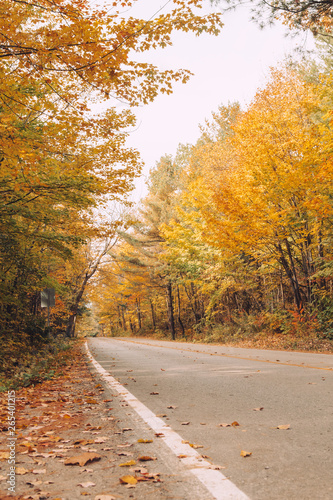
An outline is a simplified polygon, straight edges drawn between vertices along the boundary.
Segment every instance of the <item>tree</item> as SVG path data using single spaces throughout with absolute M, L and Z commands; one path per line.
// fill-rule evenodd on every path
M 280 19 L 292 29 L 310 30 L 315 34 L 322 33 L 331 34 L 333 23 L 333 6 L 331 0 L 250 0 L 250 3 L 254 5 L 253 10 L 253 19 L 259 22 L 263 25 L 265 23 L 264 14 L 268 12 L 269 22 Z M 239 0 L 226 0 L 226 4 L 230 7 L 236 7 L 243 3 Z M 210 0 L 215 4 L 220 4 L 222 0 Z
M 0 6 L 0 194 L 0 263 L 1 329 L 7 337 L 25 330 L 27 317 L 31 314 L 36 324 L 41 318 L 37 303 L 40 290 L 51 283 L 61 289 L 56 277 L 71 258 L 77 258 L 81 248 L 83 260 L 88 241 L 111 237 L 115 228 L 108 220 L 102 220 L 100 209 L 115 201 L 124 202 L 133 185 L 133 179 L 140 173 L 141 163 L 137 152 L 125 146 L 126 137 L 136 120 L 129 109 L 119 110 L 114 104 L 120 101 L 130 106 L 150 102 L 160 92 L 171 93 L 173 81 L 188 81 L 189 71 L 161 71 L 155 66 L 134 60 L 136 53 L 170 45 L 172 31 L 177 30 L 217 34 L 222 24 L 219 14 L 200 16 L 201 0 L 186 2 L 175 0 L 172 9 L 165 14 L 159 12 L 149 20 L 124 17 L 121 12 L 133 3 L 125 0 L 113 2 L 112 13 L 100 7 L 94 8 L 89 0 L 42 0 L 34 1 L 4 0 Z M 72 318 L 76 315 L 78 301 L 83 293 L 80 287 L 72 304 Z M 94 259 L 82 280 L 81 286 L 96 269 Z M 91 110 L 96 101 L 103 104 L 105 111 L 100 113 Z

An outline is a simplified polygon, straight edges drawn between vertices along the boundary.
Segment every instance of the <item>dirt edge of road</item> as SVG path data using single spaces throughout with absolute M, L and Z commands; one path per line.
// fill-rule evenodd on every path
M 133 435 L 132 429 L 125 427 L 119 419 L 114 416 L 113 406 L 121 405 L 120 399 L 110 393 L 89 362 L 82 345 L 76 347 L 72 363 L 63 370 L 63 375 L 35 386 L 15 391 L 15 458 L 16 474 L 14 491 L 9 491 L 10 455 L 11 430 L 8 426 L 8 393 L 1 393 L 0 484 L 0 500 L 74 500 L 83 498 L 101 500 L 135 499 L 140 500 L 181 498 L 174 494 L 178 479 L 171 474 L 160 473 L 163 464 L 155 457 L 151 460 L 139 461 L 140 456 L 149 458 L 149 443 L 139 443 L 140 436 Z M 66 465 L 66 461 L 73 461 L 72 465 Z

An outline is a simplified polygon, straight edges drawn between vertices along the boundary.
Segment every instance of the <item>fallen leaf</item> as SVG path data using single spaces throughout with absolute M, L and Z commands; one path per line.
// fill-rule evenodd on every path
M 94 500 L 116 500 L 116 497 L 115 497 L 111 495 L 107 495 L 101 494 L 103 495 L 99 495 L 95 496 Z
M 33 486 L 37 486 L 43 483 L 41 480 L 37 480 L 35 481 L 27 481 L 26 484 Z
M 96 486 L 96 484 L 92 482 L 85 482 L 83 483 L 79 483 L 78 486 L 80 486 L 84 488 L 92 487 Z
M 17 467 L 15 471 L 16 475 L 23 475 L 29 472 L 29 470 L 28 470 L 23 467 Z
M 240 426 L 240 425 L 237 421 L 233 421 L 235 422 L 232 422 L 231 426 L 237 427 L 235 426 Z
M 131 466 L 136 465 L 136 461 L 134 460 L 130 460 L 132 461 L 129 461 L 125 463 L 119 464 L 119 467 L 127 467 Z
M 146 468 L 142 467 L 136 467 L 130 470 L 137 473 L 145 474 L 149 473 L 148 472 Z
M 175 409 L 178 407 L 176 406 L 170 405 L 166 407 L 169 409 Z
M 226 423 L 222 423 L 217 425 L 220 427 L 229 427 L 232 425 L 227 423 Z
M 155 436 L 158 437 L 164 437 L 164 434 L 162 433 L 155 433 Z
M 64 463 L 66 465 L 74 465 L 78 464 L 81 466 L 83 466 L 90 462 L 96 461 L 101 459 L 101 455 L 100 455 L 96 453 L 88 452 L 84 452 L 86 453 L 80 454 L 80 455 L 68 458 Z
M 8 460 L 10 456 L 10 453 L 6 451 L 1 451 L 0 454 L 0 460 Z
M 146 456 L 142 456 L 137 459 L 140 461 L 148 461 L 157 460 L 157 458 L 156 457 Z
M 276 428 L 280 430 L 286 430 L 290 429 L 290 424 L 286 424 L 284 425 L 278 425 Z
M 128 476 L 123 476 L 120 478 L 119 479 L 122 484 L 126 484 L 135 485 L 137 484 L 137 480 L 134 476 L 126 475 Z
M 141 443 L 151 443 L 154 441 L 151 439 L 138 439 L 138 441 L 136 442 Z
M 93 441 L 95 442 L 93 443 L 100 444 L 101 444 L 105 442 L 110 438 L 107 437 L 99 437 Z
M 242 450 L 240 454 L 242 457 L 248 457 L 252 455 L 252 452 L 249 452 Z
M 182 422 L 181 425 L 188 425 L 191 423 L 189 422 Z
M 187 455 L 183 454 L 181 454 L 176 457 L 180 458 L 178 459 L 187 458 Z
M 130 428 L 124 428 L 123 427 L 122 432 L 131 431 L 134 429 Z
M 189 443 L 190 446 L 195 449 L 202 448 L 203 448 L 203 445 L 195 444 L 193 444 Z
M 162 418 L 167 417 L 167 415 L 165 414 L 158 414 L 155 416 Z
M 255 408 L 252 410 L 257 411 L 261 411 L 265 408 L 263 407 L 257 407 L 259 408 Z
M 44 474 L 46 473 L 46 469 L 35 469 L 31 471 L 33 472 L 31 473 L 36 474 Z
M 159 392 L 151 392 L 150 395 L 159 395 Z

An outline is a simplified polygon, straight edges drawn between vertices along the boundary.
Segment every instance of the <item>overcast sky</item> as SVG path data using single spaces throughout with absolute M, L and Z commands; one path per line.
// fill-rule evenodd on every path
M 194 74 L 188 84 L 176 84 L 172 96 L 161 95 L 153 103 L 136 110 L 138 121 L 136 130 L 130 134 L 128 144 L 138 149 L 145 163 L 144 175 L 148 175 L 149 171 L 164 154 L 175 154 L 178 143 L 194 143 L 200 135 L 198 125 L 211 116 L 211 111 L 216 111 L 219 105 L 238 100 L 243 107 L 251 101 L 257 89 L 264 84 L 269 72 L 269 68 L 278 64 L 297 47 L 313 49 L 313 41 L 310 35 L 295 38 L 287 37 L 285 28 L 280 24 L 260 30 L 257 25 L 250 21 L 250 10 L 243 7 L 235 11 L 227 14 L 224 19 L 225 26 L 218 37 L 204 35 L 196 37 L 188 33 L 177 34 L 173 37 L 174 43 L 173 47 L 144 54 L 145 59 L 161 67 L 174 69 L 185 68 L 191 70 Z M 130 14 L 144 18 L 150 17 L 164 4 L 163 0 L 140 0 Z M 144 176 L 136 182 L 137 188 L 134 196 L 136 200 L 146 194 L 145 180 Z M 206 12 L 211 10 L 210 2 L 207 0 Z

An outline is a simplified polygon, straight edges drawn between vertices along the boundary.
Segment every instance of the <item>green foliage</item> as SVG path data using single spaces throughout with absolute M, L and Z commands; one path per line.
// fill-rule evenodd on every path
M 72 341 L 61 339 L 53 339 L 39 338 L 33 346 L 28 342 L 30 341 L 21 334 L 16 340 L 1 338 L 0 369 L 0 391 L 4 391 L 37 384 L 43 381 L 52 379 L 58 372 L 64 366 L 70 362 L 74 345 Z

